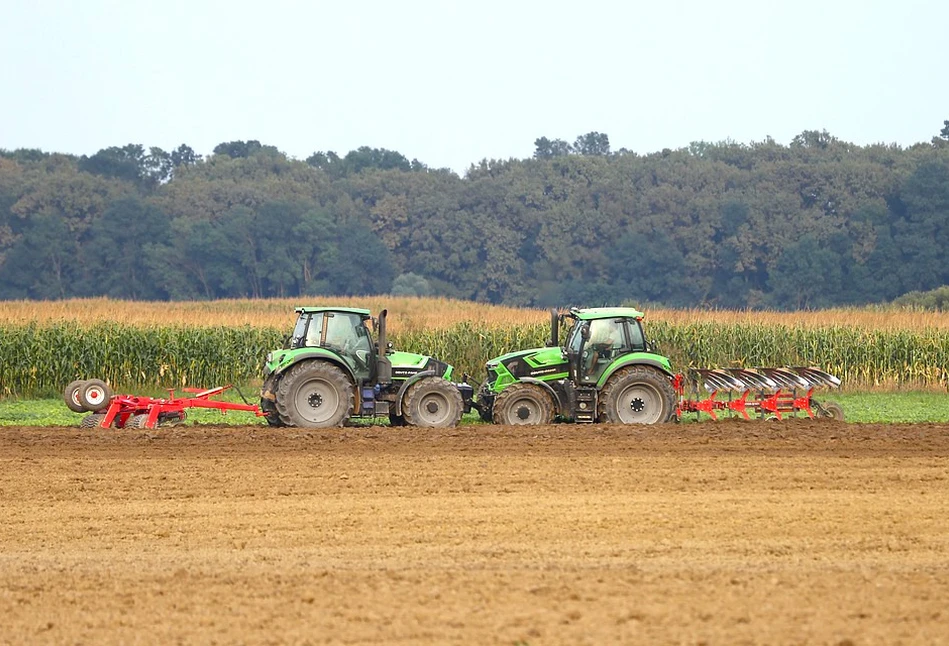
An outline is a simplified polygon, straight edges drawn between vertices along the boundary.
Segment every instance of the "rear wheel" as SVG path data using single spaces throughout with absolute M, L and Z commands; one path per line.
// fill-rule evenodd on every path
M 403 402 L 402 411 L 406 423 L 413 426 L 436 428 L 452 427 L 457 425 L 462 416 L 463 404 L 462 396 L 457 388 L 442 377 L 426 377 L 408 387 Z
M 652 424 L 669 422 L 673 416 L 675 409 L 675 391 L 669 379 L 657 370 L 643 366 L 633 366 L 620 370 L 611 377 L 601 392 L 599 400 L 599 421 L 607 423 L 634 424 Z
M 504 389 L 495 399 L 493 411 L 493 419 L 495 423 L 506 425 L 543 425 L 552 423 L 554 416 L 554 406 L 550 396 L 543 388 L 535 384 L 515 383 Z
M 88 411 L 96 411 L 105 408 L 113 395 L 111 388 L 103 381 L 98 379 L 91 379 L 84 382 L 78 391 L 78 402 Z
M 289 369 L 278 385 L 276 407 L 280 420 L 287 426 L 315 428 L 341 426 L 351 414 L 353 408 L 354 392 L 352 384 L 344 372 L 333 364 L 325 361 L 306 361 L 298 364 Z
M 86 412 L 86 409 L 84 408 L 79 400 L 79 391 L 86 382 L 83 380 L 76 380 L 68 384 L 64 390 L 64 400 L 68 408 L 74 412 Z

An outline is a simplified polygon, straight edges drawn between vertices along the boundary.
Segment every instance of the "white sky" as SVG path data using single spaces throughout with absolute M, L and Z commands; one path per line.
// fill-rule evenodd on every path
M 751 142 L 770 136 L 783 145 L 804 130 L 823 130 L 855 144 L 929 142 L 949 117 L 949 3 L 945 0 L 719 0 L 446 1 L 138 0 L 0 0 L 0 149 L 30 148 L 90 155 L 102 148 L 135 143 L 171 150 L 184 142 L 203 155 L 224 141 L 257 139 L 302 160 L 318 149 L 342 154 L 363 145 L 394 150 L 434 167 L 449 167 L 460 173 L 481 159 L 530 158 L 537 136 L 572 141 L 590 130 L 608 134 L 613 149 L 626 148 L 641 153 L 686 146 L 695 140 Z

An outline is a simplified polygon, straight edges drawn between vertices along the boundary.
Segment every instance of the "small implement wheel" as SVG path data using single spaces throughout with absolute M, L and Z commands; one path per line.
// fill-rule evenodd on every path
M 390 413 L 389 416 L 390 427 L 402 427 L 406 426 L 405 416 L 401 415 L 398 415 L 394 413 Z
M 78 391 L 78 397 L 79 403 L 83 406 L 85 411 L 97 411 L 106 407 L 113 395 L 113 391 L 104 381 L 97 379 L 91 379 L 84 382 Z
M 124 428 L 132 429 L 133 428 L 139 429 L 146 428 L 146 424 L 148 419 L 148 413 L 144 414 L 139 414 L 131 416 L 126 422 Z
M 80 424 L 80 428 L 96 428 L 100 426 L 101 422 L 105 419 L 106 415 L 99 413 L 88 415 L 81 420 Z
M 405 421 L 408 425 L 433 428 L 453 427 L 457 425 L 462 416 L 463 402 L 461 394 L 457 388 L 446 380 L 440 377 L 426 377 L 408 387 L 404 397 L 402 409 Z
M 64 400 L 66 405 L 71 411 L 79 413 L 87 410 L 82 405 L 79 399 L 79 393 L 85 382 L 84 380 L 77 380 L 69 383 L 64 390 Z
M 280 419 L 287 426 L 315 428 L 341 426 L 351 414 L 354 404 L 354 391 L 353 386 L 346 374 L 339 368 L 331 363 L 317 360 L 302 362 L 290 368 L 280 381 L 277 388 L 276 408 Z
M 620 370 L 611 377 L 601 392 L 599 400 L 599 421 L 606 423 L 631 424 L 652 424 L 668 422 L 674 415 L 676 394 L 670 380 L 662 373 L 655 369 L 644 366 L 632 366 Z
M 840 421 L 844 421 L 845 419 L 844 409 L 839 403 L 832 401 L 826 401 L 821 403 L 815 402 L 815 406 L 818 410 L 820 417 L 829 418 Z
M 504 389 L 495 399 L 493 411 L 493 419 L 495 423 L 506 425 L 544 425 L 552 423 L 554 416 L 554 405 L 548 393 L 538 385 L 526 383 L 515 383 Z

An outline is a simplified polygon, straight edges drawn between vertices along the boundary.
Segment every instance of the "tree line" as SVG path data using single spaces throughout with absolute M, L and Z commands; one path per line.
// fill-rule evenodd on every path
M 148 300 L 382 294 L 438 295 L 503 304 L 541 306 L 618 304 L 794 309 L 886 302 L 912 292 L 926 292 L 949 284 L 949 120 L 938 137 L 906 148 L 881 144 L 858 146 L 821 131 L 804 131 L 785 146 L 776 142 L 696 142 L 685 148 L 640 154 L 624 149 L 612 152 L 607 134 L 592 131 L 569 142 L 539 137 L 531 159 L 481 160 L 460 176 L 389 150 L 363 147 L 343 155 L 320 151 L 300 161 L 257 141 L 223 142 L 205 157 L 184 144 L 170 152 L 137 144 L 106 148 L 86 157 L 31 150 L 0 150 L 0 299 L 46 299 L 93 296 Z

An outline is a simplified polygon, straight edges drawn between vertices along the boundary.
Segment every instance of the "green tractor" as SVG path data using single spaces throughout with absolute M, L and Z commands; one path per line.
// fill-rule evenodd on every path
M 428 356 L 392 350 L 386 338 L 386 310 L 382 311 L 378 320 L 372 319 L 369 310 L 333 307 L 300 307 L 295 310 L 298 316 L 294 330 L 282 349 L 269 353 L 265 362 L 260 406 L 270 425 L 314 428 L 341 426 L 352 418 L 388 417 L 392 425 L 409 425 L 436 428 L 456 426 L 463 413 L 471 410 L 473 389 L 467 383 L 452 383 L 453 367 Z M 371 322 L 378 330 L 378 343 L 373 342 L 367 322 Z
M 656 353 L 645 338 L 642 325 L 643 313 L 627 306 L 605 308 L 573 309 L 563 314 L 552 311 L 551 338 L 548 347 L 517 351 L 490 360 L 486 365 L 488 376 L 479 393 L 476 405 L 483 419 L 501 424 L 548 424 L 558 417 L 580 423 L 654 424 L 672 421 L 677 411 L 676 377 L 667 358 Z M 562 348 L 559 342 L 559 327 L 568 317 L 574 323 Z

